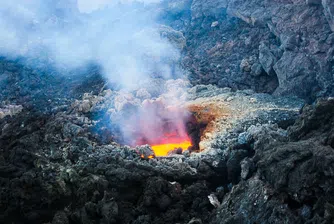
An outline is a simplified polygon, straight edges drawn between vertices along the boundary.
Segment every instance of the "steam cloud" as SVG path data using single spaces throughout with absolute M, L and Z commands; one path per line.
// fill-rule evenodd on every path
M 130 88 L 156 71 L 163 77 L 169 77 L 172 73 L 167 59 L 180 57 L 178 51 L 166 40 L 161 38 L 156 28 L 154 13 L 144 10 L 147 4 L 159 2 L 159 0 L 143 0 L 139 2 L 130 0 L 77 0 L 40 0 L 12 0 L 0 2 L 0 54 L 9 57 L 18 57 L 18 56 L 39 58 L 45 54 L 48 61 L 53 63 L 58 67 L 64 67 L 74 68 L 84 65 L 89 62 L 95 62 L 101 65 L 105 77 L 111 82 L 117 83 L 126 88 Z M 153 64 L 152 59 L 155 59 Z
M 180 58 L 179 51 L 166 39 L 162 38 L 155 20 L 153 4 L 161 0 L 143 0 L 139 1 L 127 0 L 41 0 L 12 0 L 0 2 L 0 55 L 13 58 L 19 57 L 43 59 L 59 68 L 77 68 L 91 62 L 98 63 L 103 68 L 103 74 L 110 83 L 116 83 L 124 89 L 131 90 L 136 88 L 140 82 L 148 78 L 154 73 L 165 78 L 170 78 L 175 69 L 171 65 Z M 172 119 L 162 116 L 159 111 L 151 110 L 137 111 L 139 118 L 134 122 L 125 118 L 120 125 L 125 139 L 132 139 L 133 137 L 128 129 L 142 130 L 142 126 L 149 125 L 148 129 L 143 130 L 143 138 L 150 140 L 154 139 L 163 121 L 167 118 L 176 122 L 172 125 L 180 134 L 185 135 L 182 121 L 183 117 Z M 151 7 L 149 11 L 146 7 Z

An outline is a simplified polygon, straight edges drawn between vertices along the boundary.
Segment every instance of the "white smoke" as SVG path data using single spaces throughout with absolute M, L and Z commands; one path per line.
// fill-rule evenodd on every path
M 46 59 L 60 67 L 64 66 L 74 68 L 84 65 L 89 62 L 96 62 L 101 65 L 105 76 L 110 82 L 117 83 L 126 88 L 130 88 L 153 73 L 158 71 L 160 76 L 169 77 L 171 73 L 169 58 L 178 58 L 180 53 L 166 40 L 161 38 L 156 28 L 154 13 L 144 9 L 146 4 L 159 2 L 159 0 L 144 0 L 140 1 L 124 0 L 73 0 L 13 0 L 0 2 L 0 54 L 9 57 L 34 57 L 38 58 L 46 54 Z M 135 8 L 131 3 L 137 3 Z
M 169 28 L 156 25 L 154 8 L 152 4 L 157 3 L 161 0 L 143 0 L 139 1 L 127 0 L 77 0 L 38 0 L 12 0 L 0 2 L 0 56 L 34 58 L 38 59 L 42 58 L 56 67 L 74 69 L 92 62 L 101 64 L 103 74 L 110 83 L 118 83 L 123 89 L 134 90 L 142 83 L 152 75 L 158 75 L 159 77 L 170 78 L 172 73 L 179 70 L 173 67 L 180 56 L 179 52 L 166 38 Z M 163 135 L 165 120 L 173 120 L 171 127 L 181 136 L 185 136 L 185 130 L 183 122 L 186 116 L 183 111 L 177 112 L 173 118 L 168 110 L 154 108 L 154 102 L 151 106 L 140 108 L 134 121 L 127 117 L 123 117 L 120 125 L 125 138 L 136 140 L 130 130 L 135 130 L 148 141 L 153 142 L 155 138 Z M 176 100 L 172 100 L 163 106 L 174 105 Z M 170 89 L 176 95 L 178 91 Z
M 93 11 L 97 10 L 106 6 L 112 6 L 120 3 L 127 4 L 135 2 L 141 2 L 147 4 L 153 3 L 157 3 L 161 1 L 162 0 L 96 0 L 92 1 L 88 0 L 78 0 L 78 7 L 81 12 L 89 13 Z

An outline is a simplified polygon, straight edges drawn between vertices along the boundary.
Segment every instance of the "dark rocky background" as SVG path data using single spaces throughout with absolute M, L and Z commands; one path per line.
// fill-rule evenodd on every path
M 164 21 L 175 29 L 183 32 L 187 42 L 182 63 L 191 71 L 190 80 L 195 84 L 215 84 L 221 87 L 230 87 L 234 89 L 251 89 L 262 92 L 272 93 L 276 95 L 287 95 L 292 94 L 304 99 L 313 100 L 317 97 L 333 95 L 333 5 L 332 1 L 310 0 L 263 1 L 213 0 L 204 1 L 198 0 L 182 0 L 180 1 L 167 1 L 161 17 Z
M 212 96 L 225 92 L 206 84 L 231 88 L 228 96 L 239 100 L 239 95 L 253 97 L 258 96 L 253 92 L 273 94 L 268 99 L 284 99 L 292 103 L 287 96 L 296 96 L 308 102 L 299 113 L 286 114 L 287 124 L 281 125 L 283 111 L 274 112 L 274 119 L 255 119 L 250 122 L 240 123 L 216 140 L 213 144 L 216 154 L 209 153 L 198 156 L 183 155 L 176 158 L 144 160 L 139 157 L 137 152 L 146 148 L 134 149 L 112 143 L 113 137 L 103 121 L 109 118 L 103 115 L 110 107 L 117 85 L 112 91 L 107 89 L 99 67 L 93 64 L 78 70 L 55 70 L 52 63 L 43 59 L 11 58 L 1 57 L 0 62 L 0 223 L 137 223 L 187 223 L 191 224 L 210 223 L 334 223 L 334 99 L 334 79 L 334 2 L 329 0 L 169 0 L 161 3 L 154 11 L 164 25 L 160 32 L 182 49 L 181 66 L 186 70 L 194 92 L 200 96 Z M 58 18 L 67 14 L 58 11 L 49 14 Z M 152 85 L 148 92 L 152 97 L 157 92 Z M 210 202 L 209 195 L 216 203 Z
M 333 5 L 332 1 L 309 1 L 305 0 L 277 1 L 238 1 L 234 0 L 214 1 L 185 1 L 169 1 L 167 10 L 164 18 L 173 28 L 183 31 L 187 41 L 187 45 L 184 55 L 183 64 L 191 70 L 191 79 L 193 83 L 217 84 L 222 87 L 228 86 L 234 89 L 241 89 L 250 88 L 256 91 L 272 93 L 276 95 L 286 95 L 293 94 L 308 100 L 313 100 L 317 97 L 333 94 L 333 19 L 332 15 Z

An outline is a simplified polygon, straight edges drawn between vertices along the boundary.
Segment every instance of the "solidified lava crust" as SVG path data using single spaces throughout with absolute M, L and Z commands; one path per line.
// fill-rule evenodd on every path
M 285 132 L 278 127 L 290 119 L 294 120 L 303 103 L 295 99 L 280 99 L 243 92 L 235 93 L 227 89 L 221 89 L 211 86 L 189 88 L 185 105 L 192 114 L 192 119 L 196 119 L 195 127 L 189 127 L 201 138 L 192 138 L 205 143 L 205 150 L 191 153 L 186 150 L 182 153 L 160 158 L 143 159 L 138 152 L 150 154 L 152 148 L 145 146 L 133 148 L 116 143 L 113 139 L 118 130 L 109 125 L 119 114 L 123 114 L 137 102 L 134 97 L 125 99 L 119 96 L 121 92 L 106 90 L 98 94 L 84 94 L 83 98 L 75 101 L 65 110 L 59 109 L 51 116 L 32 111 L 23 105 L 23 109 L 0 119 L 1 134 L 0 143 L 2 154 L 0 159 L 1 167 L 1 223 L 49 222 L 58 223 L 91 223 L 95 221 L 102 223 L 180 223 L 198 222 L 209 223 L 216 220 L 217 210 L 216 206 L 229 198 L 232 186 L 238 186 L 239 181 L 253 176 L 256 167 L 253 160 L 254 146 L 261 147 L 253 142 L 261 142 L 261 128 L 265 127 L 280 135 Z M 104 110 L 113 106 L 120 98 L 124 99 L 121 105 L 129 105 L 118 110 Z M 272 125 L 266 126 L 268 120 L 272 121 Z M 228 109 L 220 110 L 223 106 Z

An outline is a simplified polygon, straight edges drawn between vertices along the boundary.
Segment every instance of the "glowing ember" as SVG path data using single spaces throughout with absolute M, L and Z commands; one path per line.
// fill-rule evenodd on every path
M 148 159 L 152 159 L 156 156 L 153 155 L 150 155 L 146 158 Z M 145 159 L 145 155 L 141 155 L 141 158 L 144 159 Z
M 185 150 L 192 145 L 190 141 L 191 140 L 187 140 L 182 142 L 172 143 L 160 144 L 151 146 L 156 156 L 167 156 L 169 152 L 175 149 L 182 148 L 180 149 Z

